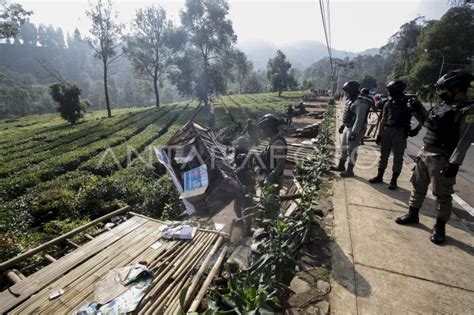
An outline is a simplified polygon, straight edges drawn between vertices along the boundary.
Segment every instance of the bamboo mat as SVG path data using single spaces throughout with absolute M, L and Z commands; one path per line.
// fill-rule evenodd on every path
M 179 296 L 183 288 L 188 287 L 188 293 L 186 297 L 186 309 L 194 302 L 195 296 L 204 292 L 206 288 L 202 288 L 207 269 L 214 266 L 216 268 L 215 256 L 219 254 L 224 237 L 216 232 L 199 229 L 192 240 L 163 240 L 159 229 L 162 223 L 142 216 L 135 216 L 108 232 L 95 239 L 66 256 L 51 264 L 17 284 L 17 290 L 21 288 L 23 293 L 16 301 L 12 299 L 6 307 L 0 299 L 3 310 L 16 314 L 61 314 L 70 313 L 85 304 L 93 302 L 95 283 L 107 274 L 109 270 L 125 266 L 140 261 L 146 261 L 154 276 L 151 286 L 138 307 L 135 313 L 144 314 L 177 314 L 180 309 Z M 49 300 L 50 293 L 62 288 L 65 292 L 61 296 L 53 300 Z M 155 249 L 150 246 L 160 241 L 161 246 Z M 79 257 L 80 263 L 74 260 Z M 57 273 L 52 272 L 57 269 Z

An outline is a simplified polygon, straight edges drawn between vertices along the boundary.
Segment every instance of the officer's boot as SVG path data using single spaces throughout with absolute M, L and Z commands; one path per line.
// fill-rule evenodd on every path
M 398 224 L 403 225 L 418 223 L 419 223 L 419 208 L 409 207 L 409 209 L 408 213 L 400 217 L 396 218 L 395 222 Z
M 340 173 L 340 176 L 345 178 L 349 177 L 353 177 L 354 175 L 353 168 L 354 170 L 354 164 L 353 164 L 350 162 L 349 162 L 347 170 Z
M 383 177 L 385 169 L 381 168 L 379 168 L 378 171 L 377 176 L 376 176 L 373 178 L 369 179 L 369 183 L 379 183 L 383 182 Z
M 400 174 L 401 173 L 393 173 L 390 183 L 388 187 L 388 189 L 392 190 L 396 190 L 398 188 L 397 184 L 397 180 Z
M 346 160 L 340 159 L 337 167 L 331 167 L 331 170 L 335 171 L 344 172 L 345 170 L 345 164 Z
M 445 229 L 446 221 L 445 221 L 441 219 L 437 218 L 436 223 L 433 229 L 430 239 L 433 243 L 438 244 L 443 243 L 445 239 Z

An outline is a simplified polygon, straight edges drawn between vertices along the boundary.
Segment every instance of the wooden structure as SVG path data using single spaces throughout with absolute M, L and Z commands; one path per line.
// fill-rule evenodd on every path
M 190 170 L 205 164 L 207 168 L 209 183 L 205 194 L 199 199 L 190 200 L 196 208 L 198 210 L 209 212 L 227 203 L 236 197 L 240 191 L 241 185 L 234 170 L 227 161 L 225 153 L 226 148 L 218 142 L 217 138 L 212 130 L 193 121 L 189 121 L 171 138 L 164 149 L 170 160 L 177 177 L 183 187 L 183 173 Z
M 131 212 L 127 207 L 119 210 L 119 214 L 128 214 L 128 219 L 110 230 L 96 237 L 65 256 L 56 260 L 42 269 L 16 283 L 6 290 L 0 293 L 0 313 L 29 314 L 33 313 L 56 314 L 63 314 L 72 312 L 85 304 L 93 302 L 95 283 L 106 275 L 109 270 L 145 260 L 155 275 L 151 285 L 135 312 L 139 313 L 177 314 L 180 309 L 179 296 L 182 288 L 189 287 L 185 303 L 186 308 L 198 305 L 207 288 L 209 282 L 206 278 L 207 269 L 215 270 L 222 261 L 218 256 L 225 255 L 227 237 L 223 233 L 199 229 L 192 240 L 165 240 L 161 238 L 160 227 L 165 223 Z M 0 265 L 4 270 L 13 266 L 20 261 L 45 249 L 52 244 L 62 241 L 71 236 L 71 232 Z M 61 289 L 65 290 L 62 295 L 50 301 L 50 294 Z M 84 231 L 87 227 L 82 227 L 79 231 Z M 95 223 L 106 219 L 100 218 Z

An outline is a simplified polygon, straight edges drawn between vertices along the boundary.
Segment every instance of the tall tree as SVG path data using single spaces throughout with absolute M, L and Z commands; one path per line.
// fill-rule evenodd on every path
M 34 12 L 23 9 L 22 5 L 15 3 L 9 3 L 5 0 L 0 0 L 0 39 L 4 39 L 15 38 L 19 33 L 22 25 L 28 21 L 29 16 Z
M 253 69 L 253 64 L 247 58 L 247 57 L 244 52 L 237 50 L 236 50 L 234 54 L 234 62 L 236 73 L 237 80 L 239 85 L 239 93 L 242 93 L 243 86 L 246 79 Z
M 35 25 L 31 23 L 27 22 L 28 23 L 23 24 L 21 28 L 20 34 L 23 41 L 23 44 L 29 45 L 36 46 L 37 40 L 37 29 Z
M 281 96 L 282 91 L 292 86 L 296 85 L 296 79 L 292 76 L 290 71 L 291 67 L 291 63 L 286 59 L 286 55 L 281 51 L 277 50 L 276 56 L 268 61 L 267 68 L 267 75 L 271 85 L 273 91 L 278 91 L 278 96 Z
M 410 86 L 420 93 L 422 97 L 428 99 L 434 96 L 434 91 L 433 84 L 438 79 L 439 75 L 451 70 L 458 68 L 465 68 L 470 69 L 471 65 L 471 60 L 474 49 L 474 19 L 474 8 L 467 6 L 451 7 L 438 21 L 430 21 L 423 30 L 419 38 L 417 50 L 415 51 L 416 62 L 410 70 L 406 78 Z
M 85 12 L 93 24 L 90 30 L 92 37 L 88 38 L 88 42 L 94 53 L 94 57 L 98 59 L 102 62 L 103 70 L 103 77 L 105 98 L 108 115 L 108 117 L 112 117 L 108 86 L 108 71 L 110 64 L 117 60 L 120 55 L 117 54 L 116 50 L 120 44 L 123 26 L 116 22 L 117 15 L 113 8 L 112 0 L 98 0 L 95 4 L 91 4 L 91 8 Z
M 415 61 L 413 53 L 417 47 L 417 40 L 424 26 L 424 17 L 418 17 L 406 23 L 401 26 L 398 32 L 391 36 L 387 44 L 381 50 L 390 58 L 393 63 L 393 68 L 392 75 L 394 78 L 398 78 L 407 74 Z
M 374 90 L 377 86 L 377 82 L 376 79 L 369 75 L 366 75 L 360 82 L 360 87 L 363 88 L 367 88 L 370 92 L 370 90 Z
M 159 6 L 157 7 L 149 7 L 145 9 L 139 9 L 136 13 L 133 28 L 134 32 L 127 40 L 125 51 L 130 57 L 135 71 L 140 75 L 151 80 L 153 84 L 156 102 L 156 106 L 160 107 L 160 99 L 159 86 L 164 78 L 167 69 L 171 64 L 175 53 L 183 46 L 185 41 L 184 34 L 175 28 L 170 20 L 166 18 L 166 13 L 164 9 Z
M 178 88 L 183 92 L 193 90 L 198 96 L 207 106 L 209 98 L 209 93 L 213 92 L 217 93 L 222 91 L 225 86 L 222 81 L 216 79 L 219 77 L 226 77 L 221 73 L 229 71 L 228 64 L 229 52 L 237 39 L 232 26 L 232 22 L 227 17 L 229 10 L 229 6 L 226 0 L 186 0 L 185 8 L 180 14 L 181 22 L 189 37 L 190 47 L 185 55 L 188 59 L 195 58 L 187 61 L 182 60 L 177 64 L 185 67 L 180 70 L 183 75 L 186 75 L 187 70 L 193 70 L 189 68 L 192 60 L 200 64 L 193 68 L 199 73 L 195 73 L 191 77 L 194 81 L 188 81 L 185 85 L 182 76 Z

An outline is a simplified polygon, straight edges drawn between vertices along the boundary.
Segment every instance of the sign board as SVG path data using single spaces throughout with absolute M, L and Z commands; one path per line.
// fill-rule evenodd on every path
M 155 153 L 159 162 L 166 168 L 173 181 L 174 184 L 179 193 L 182 194 L 183 192 L 183 188 L 176 175 L 171 165 L 169 158 L 164 150 L 163 150 L 159 148 L 155 148 Z M 185 206 L 186 210 L 186 212 L 190 215 L 194 213 L 195 211 L 195 207 L 188 201 L 184 199 L 183 198 L 183 202 Z

